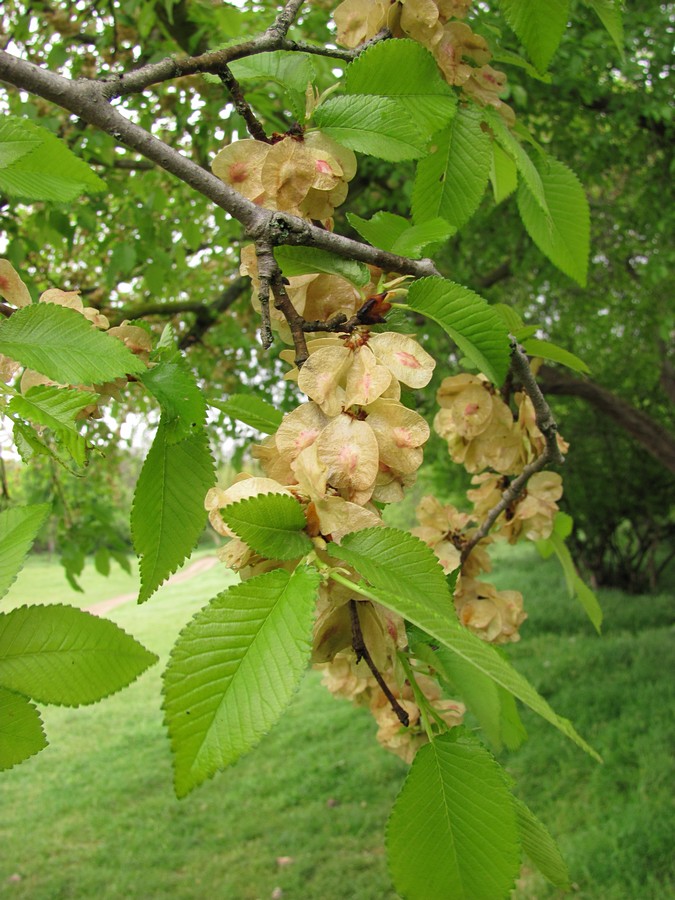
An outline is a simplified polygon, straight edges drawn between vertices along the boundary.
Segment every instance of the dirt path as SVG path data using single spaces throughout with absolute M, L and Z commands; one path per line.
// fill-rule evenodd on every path
M 177 584 L 188 580 L 210 569 L 219 562 L 215 556 L 208 556 L 194 562 L 185 569 L 171 576 L 165 584 Z M 120 595 L 97 603 L 85 608 L 86 611 L 96 615 L 103 616 L 113 609 L 121 605 L 136 599 L 138 594 L 135 592 Z

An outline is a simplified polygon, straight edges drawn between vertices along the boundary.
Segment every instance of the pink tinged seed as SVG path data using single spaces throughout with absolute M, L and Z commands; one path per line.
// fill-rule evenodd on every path
M 333 174 L 330 165 L 326 161 L 318 159 L 320 160 L 316 160 L 316 170 L 321 173 L 328 174 Z
M 475 403 L 470 403 L 465 406 L 464 415 L 467 416 L 474 415 L 480 409 L 479 404 Z
M 421 368 L 421 363 L 411 354 L 405 351 L 396 351 L 394 355 L 403 366 L 415 369 Z
M 411 430 L 404 427 L 396 427 L 393 429 L 394 441 L 395 445 L 400 448 L 413 446 L 413 440 Z
M 345 446 L 340 452 L 338 458 L 341 464 L 342 470 L 347 473 L 353 473 L 358 468 L 359 458 L 360 454 L 356 448 L 349 446 Z

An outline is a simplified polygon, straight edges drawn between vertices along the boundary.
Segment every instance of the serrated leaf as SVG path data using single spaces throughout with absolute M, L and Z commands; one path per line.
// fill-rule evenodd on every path
M 343 538 L 341 544 L 329 543 L 326 550 L 332 557 L 344 560 L 351 565 L 372 584 L 385 591 L 389 590 L 415 601 L 420 592 L 420 585 L 424 585 L 425 596 L 440 610 L 444 610 L 450 615 L 455 615 L 451 595 L 442 569 L 435 554 L 423 541 L 407 532 L 391 527 L 374 527 L 350 533 Z
M 229 505 L 221 511 L 221 516 L 230 529 L 256 552 L 267 558 L 283 560 L 291 560 L 305 555 L 313 549 L 313 544 L 304 530 L 308 526 L 301 504 L 293 496 L 280 494 L 266 494 L 244 499 Z
M 90 614 L 71 606 L 59 605 L 24 606 L 7 613 L 0 613 L 0 685 L 44 703 L 73 706 L 95 702 L 127 686 L 156 661 L 157 657 L 111 621 Z
M 26 394 L 13 396 L 7 411 L 58 432 L 64 429 L 78 433 L 75 422 L 75 417 L 80 410 L 98 400 L 98 395 L 90 392 L 44 385 L 39 385 L 30 389 Z
M 251 749 L 279 719 L 302 679 L 311 652 L 311 635 L 316 595 L 320 580 L 319 572 L 310 567 L 301 567 L 292 574 L 280 568 L 229 588 L 211 601 L 181 633 L 172 651 L 169 664 L 164 674 L 164 709 L 174 757 L 175 787 L 178 796 L 182 796 Z
M 518 339 L 523 341 L 523 346 L 528 354 L 559 363 L 575 371 L 585 374 L 589 374 L 591 370 L 584 361 L 570 352 L 548 341 L 537 339 L 531 337 L 524 340 L 520 336 Z
M 434 218 L 421 224 L 413 225 L 400 235 L 393 245 L 392 252 L 399 255 L 414 258 L 420 258 L 429 246 L 444 242 L 454 234 L 457 229 L 442 218 Z
M 501 316 L 491 308 L 485 300 L 467 288 L 439 277 L 431 277 L 415 281 L 409 288 L 407 302 L 410 308 L 437 322 L 448 334 L 466 356 L 496 385 L 502 385 L 510 366 L 510 348 L 508 332 Z
M 583 0 L 584 4 L 595 12 L 617 48 L 622 60 L 625 54 L 623 18 L 621 7 L 619 3 L 614 0 Z
M 435 135 L 427 156 L 418 163 L 412 197 L 412 215 L 416 224 L 440 217 L 456 228 L 461 228 L 476 211 L 488 184 L 492 155 L 489 135 L 481 129 L 482 113 L 477 107 L 460 108 L 449 127 Z
M 504 773 L 488 752 L 472 739 L 444 734 L 420 748 L 392 811 L 387 827 L 386 842 L 389 865 L 395 889 L 408 900 L 493 900 L 508 897 L 520 869 L 520 850 L 514 803 Z
M 431 53 L 415 41 L 400 39 L 396 41 L 376 43 L 359 55 L 345 70 L 344 84 L 346 93 L 352 96 L 370 95 L 385 99 L 395 98 L 405 116 L 413 121 L 420 134 L 429 137 L 447 124 L 455 113 L 457 103 L 455 94 L 441 75 L 436 62 Z
M 0 323 L 0 352 L 60 383 L 83 384 L 96 384 L 133 374 L 145 372 L 145 364 L 130 352 L 122 342 L 101 332 L 84 317 L 72 309 L 49 303 L 38 303 L 18 310 L 9 318 Z
M 283 417 L 283 413 L 270 404 L 255 395 L 243 394 L 233 394 L 225 401 L 208 400 L 208 404 L 222 411 L 231 417 L 265 434 L 273 434 L 279 427 Z
M 300 275 L 318 273 L 337 275 L 344 278 L 358 286 L 363 286 L 369 283 L 370 274 L 365 264 L 344 258 L 318 248 L 297 246 L 279 246 L 274 248 L 274 256 L 284 275 L 289 277 Z
M 214 464 L 205 433 L 201 430 L 180 441 L 173 441 L 164 424 L 160 423 L 155 439 L 143 465 L 136 487 L 131 515 L 131 526 L 134 548 L 140 560 L 141 587 L 138 602 L 144 602 L 178 567 L 194 548 L 206 523 L 207 513 L 204 507 L 204 496 L 215 480 Z
M 502 319 L 509 332 L 517 334 L 523 325 L 520 315 L 509 305 L 502 303 L 495 303 L 490 306 L 494 311 L 498 313 Z
M 378 587 L 359 586 L 359 592 L 370 599 L 375 600 L 424 631 L 502 687 L 560 731 L 599 762 L 603 761 L 597 752 L 579 735 L 570 721 L 559 716 L 537 692 L 531 684 L 490 646 L 460 625 L 453 610 L 450 614 L 445 607 L 433 602 L 425 589 L 418 588 L 416 599 L 401 590 L 384 590 Z
M 49 503 L 22 507 L 10 507 L 0 512 L 0 597 L 4 596 L 22 568 L 26 556 L 32 546 L 37 535 L 44 524 L 50 512 L 51 506 Z
M 525 47 L 534 64 L 540 72 L 544 72 L 557 49 L 568 21 L 569 11 L 569 0 L 500 0 L 500 6 L 508 23 Z
M 0 192 L 12 196 L 18 196 L 31 200 L 44 200 L 64 203 L 72 201 L 85 191 L 96 192 L 106 189 L 105 183 L 59 139 L 47 130 L 26 119 L 9 116 L 4 116 L 1 121 L 4 128 L 11 128 L 14 135 L 19 131 L 25 139 L 39 142 L 31 151 L 0 170 Z
M 544 189 L 540 173 L 525 148 L 507 126 L 502 118 L 496 110 L 486 109 L 484 115 L 494 133 L 496 143 L 493 141 L 493 152 L 497 151 L 498 146 L 502 148 L 504 152 L 512 161 L 524 182 L 544 214 L 549 215 Z
M 309 54 L 290 51 L 279 50 L 257 54 L 229 63 L 229 67 L 236 79 L 240 81 L 263 79 L 273 81 L 288 89 L 298 92 L 304 93 L 308 83 L 314 82 L 316 75 L 315 66 Z
M 516 165 L 509 155 L 504 152 L 496 141 L 492 141 L 492 159 L 490 173 L 490 179 L 492 186 L 495 203 L 499 204 L 516 191 L 518 181 Z
M 552 884 L 563 890 L 569 889 L 570 885 L 569 873 L 565 862 L 556 843 L 545 826 L 521 800 L 514 797 L 514 801 L 523 852 L 527 855 L 537 868 Z
M 372 245 L 384 250 L 390 252 L 396 241 L 410 226 L 408 220 L 401 216 L 384 211 L 379 211 L 368 220 L 352 213 L 347 213 L 347 219 L 352 227 L 357 231 L 359 235 Z
M 425 154 L 429 138 L 428 133 L 421 132 L 415 119 L 411 117 L 403 104 L 396 98 L 361 95 L 350 95 L 330 98 L 319 106 L 314 113 L 313 121 L 322 132 L 350 149 L 391 162 L 417 159 Z
M 0 117 L 0 169 L 4 168 L 31 152 L 39 146 L 41 142 L 40 138 L 27 133 L 23 126 L 22 120 L 7 115 Z
M 527 735 L 517 711 L 513 697 L 486 675 L 446 648 L 438 645 L 417 629 L 413 629 L 414 640 L 411 647 L 416 658 L 429 663 L 452 688 L 453 696 L 456 691 L 477 719 L 487 739 L 495 751 L 501 751 L 505 745 L 510 750 L 515 750 L 523 743 Z
M 545 214 L 525 182 L 521 182 L 517 196 L 520 215 L 530 236 L 539 249 L 562 271 L 585 287 L 588 265 L 590 234 L 590 213 L 587 199 L 582 186 L 573 171 L 553 157 L 547 156 L 537 163 L 549 215 Z
M 167 359 L 163 359 L 143 373 L 140 378 L 143 383 L 159 402 L 162 409 L 162 417 L 170 440 L 174 441 L 183 439 L 195 430 L 204 427 L 206 416 L 206 400 L 194 377 L 180 356 L 176 355 Z
M 555 553 L 562 568 L 570 600 L 575 597 L 579 601 L 598 634 L 600 634 L 603 617 L 602 609 L 596 596 L 578 575 L 575 565 L 569 550 L 565 543 L 565 538 L 571 530 L 571 518 L 559 512 L 556 517 L 556 526 L 549 538 L 534 542 L 541 556 L 545 559 Z
M 38 710 L 28 698 L 0 687 L 0 770 L 7 770 L 29 758 L 48 745 Z

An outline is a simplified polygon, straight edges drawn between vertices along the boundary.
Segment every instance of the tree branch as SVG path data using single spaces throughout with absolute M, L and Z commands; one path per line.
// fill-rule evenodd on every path
M 262 125 L 254 113 L 250 105 L 246 100 L 240 85 L 230 70 L 229 66 L 225 66 L 218 77 L 228 90 L 231 96 L 235 109 L 244 120 L 249 133 L 253 139 L 267 143 L 271 143 Z
M 192 161 L 126 118 L 111 106 L 100 82 L 85 80 L 72 81 L 0 50 L 0 79 L 58 105 L 100 129 L 177 177 L 241 222 L 251 238 L 267 240 L 272 244 L 309 245 L 392 272 L 422 277 L 440 274 L 430 259 L 413 260 L 380 250 L 371 246 L 328 231 L 289 214 L 260 208 Z
M 511 369 L 515 377 L 520 381 L 534 408 L 537 425 L 544 436 L 546 443 L 543 452 L 516 477 L 502 494 L 500 502 L 489 511 L 485 519 L 463 548 L 461 554 L 461 564 L 465 561 L 478 543 L 486 537 L 497 519 L 522 493 L 531 477 L 550 463 L 561 465 L 565 462 L 557 443 L 557 425 L 550 409 L 531 371 L 527 355 L 514 339 L 511 339 Z
M 365 644 L 359 620 L 357 603 L 354 599 L 350 599 L 349 604 L 352 632 L 352 646 L 355 652 L 357 664 L 362 658 L 364 660 L 387 699 L 400 722 L 404 727 L 409 727 L 409 716 L 406 710 L 400 705 L 375 665 Z

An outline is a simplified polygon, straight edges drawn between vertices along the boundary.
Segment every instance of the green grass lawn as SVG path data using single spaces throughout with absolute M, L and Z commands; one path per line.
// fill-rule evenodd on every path
M 254 752 L 180 802 L 172 795 L 170 755 L 159 706 L 160 664 L 126 690 L 100 704 L 82 709 L 45 708 L 45 724 L 51 747 L 0 777 L 0 895 L 31 900 L 62 898 L 213 898 L 227 900 L 268 900 L 279 887 L 285 900 L 388 900 L 395 897 L 389 885 L 383 846 L 384 824 L 407 767 L 377 746 L 371 716 L 329 696 L 312 673 L 282 720 Z M 531 740 L 517 753 L 502 756 L 522 796 L 549 826 L 566 855 L 580 898 L 591 900 L 659 900 L 675 896 L 675 864 L 671 861 L 675 816 L 673 793 L 674 607 L 672 597 L 633 597 L 614 591 L 600 594 L 608 623 L 600 639 L 565 595 L 554 563 L 541 563 L 527 549 L 498 574 L 500 585 L 522 588 L 530 616 L 520 644 L 511 648 L 511 657 L 559 712 L 569 717 L 602 754 L 606 763 L 600 767 L 547 724 L 524 713 Z M 230 583 L 231 575 L 220 565 L 188 582 L 163 588 L 146 605 L 125 604 L 109 616 L 165 659 L 179 629 L 208 598 Z M 3 609 L 25 602 L 75 602 L 82 606 L 134 589 L 135 582 L 117 569 L 107 581 L 90 570 L 85 577 L 86 596 L 72 594 L 55 565 L 38 560 L 29 564 L 3 602 Z M 517 897 L 530 899 L 558 896 L 526 868 Z

